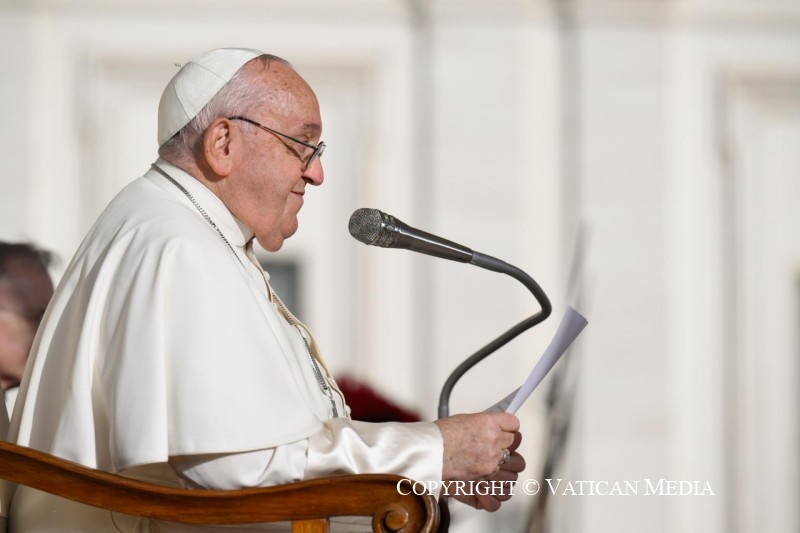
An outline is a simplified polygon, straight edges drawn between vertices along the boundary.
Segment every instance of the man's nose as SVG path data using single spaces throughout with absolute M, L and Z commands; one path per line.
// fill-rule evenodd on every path
M 313 185 L 318 186 L 322 184 L 324 180 L 324 172 L 322 164 L 320 158 L 315 158 L 307 168 L 304 172 L 303 176 L 306 181 Z

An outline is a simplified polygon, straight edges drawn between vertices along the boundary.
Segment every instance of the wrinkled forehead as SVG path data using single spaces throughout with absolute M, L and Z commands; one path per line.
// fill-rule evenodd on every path
M 314 92 L 307 82 L 290 66 L 282 62 L 272 60 L 265 65 L 253 61 L 245 67 L 250 69 L 259 81 L 263 92 L 264 112 L 289 118 L 300 117 L 320 126 L 320 114 L 318 101 Z

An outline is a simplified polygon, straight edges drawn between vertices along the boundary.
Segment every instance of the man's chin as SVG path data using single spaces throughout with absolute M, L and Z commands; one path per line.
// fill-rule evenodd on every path
M 269 252 L 276 252 L 282 247 L 285 241 L 296 233 L 297 229 L 297 224 L 289 231 L 285 232 L 281 235 L 270 235 L 262 236 L 256 235 L 256 240 L 262 248 Z

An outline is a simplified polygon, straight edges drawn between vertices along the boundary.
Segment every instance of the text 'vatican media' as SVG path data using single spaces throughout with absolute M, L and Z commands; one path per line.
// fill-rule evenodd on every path
M 552 495 L 573 496 L 636 496 L 640 495 L 651 496 L 715 496 L 709 481 L 665 480 L 653 481 L 649 479 L 630 481 L 572 481 L 560 479 L 545 479 L 544 485 L 534 478 L 520 481 L 416 481 L 402 478 L 397 484 L 397 491 L 404 496 L 408 494 L 442 496 L 487 496 L 513 496 L 517 494 L 535 495 L 543 489 L 549 491 Z

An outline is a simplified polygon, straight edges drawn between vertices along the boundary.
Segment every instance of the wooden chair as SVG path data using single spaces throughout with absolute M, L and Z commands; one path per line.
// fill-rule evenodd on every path
M 292 521 L 292 533 L 328 533 L 330 517 L 349 516 L 371 516 L 373 532 L 385 533 L 436 532 L 439 524 L 439 510 L 435 497 L 413 494 L 410 483 L 395 475 L 372 474 L 334 476 L 272 487 L 235 490 L 195 490 L 171 488 L 132 480 L 121 476 L 92 469 L 31 449 L 0 440 L 0 478 L 72 500 L 116 512 L 160 520 L 194 524 L 235 524 Z M 403 493 L 398 490 L 398 481 Z

